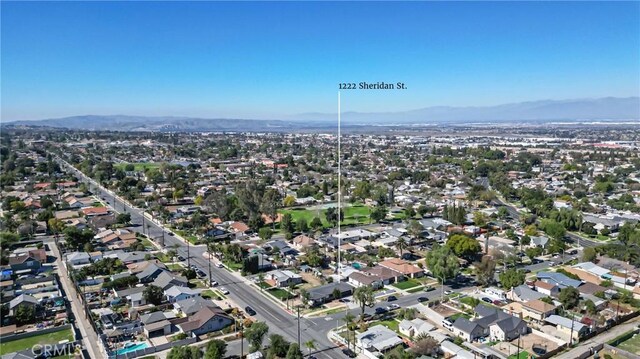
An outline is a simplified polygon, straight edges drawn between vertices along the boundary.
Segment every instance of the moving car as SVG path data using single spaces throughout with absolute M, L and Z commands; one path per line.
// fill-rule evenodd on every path
M 248 315 L 253 316 L 257 314 L 255 310 L 249 306 L 245 307 L 245 310 Z
M 226 288 L 222 287 L 219 288 L 219 289 L 221 293 L 226 295 L 230 293 Z
M 386 309 L 381 307 L 377 307 L 376 309 L 375 307 L 375 314 L 383 314 L 387 312 L 387 310 Z
M 487 303 L 493 303 L 493 300 L 491 298 L 487 297 L 483 297 L 482 300 L 483 301 Z
M 388 297 L 387 298 L 387 302 L 389 302 L 396 301 L 397 299 L 397 297 L 393 295 L 392 295 Z
M 401 307 L 397 304 L 392 304 L 388 306 L 385 308 L 389 311 L 395 310 L 400 308 Z
M 445 290 L 444 293 L 445 295 L 449 295 L 455 293 L 451 290 Z
M 416 300 L 419 302 L 425 302 L 429 300 L 427 297 L 420 297 Z

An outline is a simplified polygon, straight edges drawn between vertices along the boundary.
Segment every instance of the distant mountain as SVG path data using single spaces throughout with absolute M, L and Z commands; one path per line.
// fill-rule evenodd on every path
M 341 117 L 344 125 L 386 125 L 492 123 L 533 123 L 595 121 L 640 121 L 640 97 L 620 98 L 608 97 L 598 99 L 548 100 L 479 107 L 459 107 L 437 106 L 401 112 L 367 113 L 357 112 L 344 112 Z M 31 121 L 4 122 L 1 126 L 42 126 L 58 128 L 94 130 L 141 131 L 172 131 L 205 132 L 217 131 L 286 132 L 303 129 L 335 127 L 336 113 L 305 113 L 276 120 L 246 119 L 212 119 L 185 117 L 155 117 L 112 115 L 108 116 L 90 115 Z
M 471 107 L 459 107 L 437 106 L 401 112 L 369 113 L 355 112 L 343 112 L 341 118 L 345 124 L 379 124 L 383 123 L 392 124 L 419 124 L 440 123 L 515 122 L 527 121 L 548 122 L 558 121 L 629 120 L 640 120 L 640 97 L 618 98 L 609 97 L 596 99 L 556 100 L 547 100 L 507 104 L 495 106 Z M 309 121 L 328 120 L 335 121 L 336 114 L 307 113 L 293 116 L 292 119 Z
M 186 132 L 245 131 L 267 131 L 271 132 L 286 131 L 297 125 L 291 121 L 271 120 L 221 119 L 212 119 L 185 117 L 153 117 L 114 115 L 108 116 L 96 115 L 86 115 L 61 118 L 30 121 L 21 121 L 9 122 L 4 125 L 25 126 L 41 126 L 72 129 L 91 130 L 134 131 L 182 131 Z

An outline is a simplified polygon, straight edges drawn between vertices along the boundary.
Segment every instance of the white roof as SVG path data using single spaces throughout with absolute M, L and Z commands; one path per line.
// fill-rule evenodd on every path
M 610 271 L 607 269 L 599 266 L 591 262 L 583 262 L 575 265 L 576 266 L 573 267 L 578 268 L 598 276 L 599 277 L 600 277 L 609 273 Z
M 397 334 L 386 327 L 381 325 L 376 325 L 371 327 L 365 332 L 358 335 L 357 338 L 364 348 L 368 348 L 373 347 L 379 351 L 383 351 L 387 349 L 392 348 L 404 342 L 399 338 Z

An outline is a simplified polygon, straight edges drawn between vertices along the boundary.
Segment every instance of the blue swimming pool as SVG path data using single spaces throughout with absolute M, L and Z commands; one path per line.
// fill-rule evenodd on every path
M 147 348 L 149 345 L 145 342 L 144 342 L 132 345 L 125 348 L 120 349 L 116 351 L 117 355 L 125 354 L 130 352 L 134 352 L 134 351 Z

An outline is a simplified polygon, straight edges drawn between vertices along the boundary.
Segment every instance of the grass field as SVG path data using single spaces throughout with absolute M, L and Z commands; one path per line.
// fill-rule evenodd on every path
M 409 293 L 413 293 L 422 292 L 424 290 L 423 287 L 418 287 L 420 288 L 416 288 L 408 289 L 407 292 Z
M 523 351 L 518 354 L 520 355 L 513 355 L 509 356 L 509 359 L 528 359 L 529 357 L 529 353 L 527 351 Z
M 179 264 L 175 263 L 171 264 L 168 264 L 167 267 L 169 270 L 174 271 L 181 271 L 186 268 L 185 267 Z
M 393 286 L 397 288 L 405 290 L 413 288 L 418 286 L 422 284 L 412 279 L 407 279 L 407 280 L 400 282 L 394 283 Z
M 296 222 L 301 219 L 306 220 L 308 224 L 316 217 L 320 218 L 324 227 L 329 227 L 329 224 L 326 218 L 326 209 L 322 209 L 312 210 L 300 208 L 290 209 L 280 210 L 279 212 L 284 214 L 287 213 L 291 214 L 293 221 Z M 359 204 L 357 204 L 352 206 L 344 208 L 344 219 L 341 223 L 345 225 L 352 224 L 369 224 L 369 207 Z
M 3 340 L 0 346 L 0 355 L 2 355 L 31 348 L 37 344 L 56 344 L 60 341 L 65 340 L 73 341 L 73 335 L 70 329 L 54 332 L 7 342 Z
M 160 167 L 161 163 L 146 162 L 142 162 L 140 163 L 134 163 L 134 171 L 143 171 L 146 169 L 155 169 Z M 119 163 L 114 165 L 114 168 L 124 170 L 127 164 L 128 163 Z
M 616 346 L 619 348 L 625 350 L 631 353 L 640 355 L 640 336 L 639 334 L 635 334 L 635 335 Z

